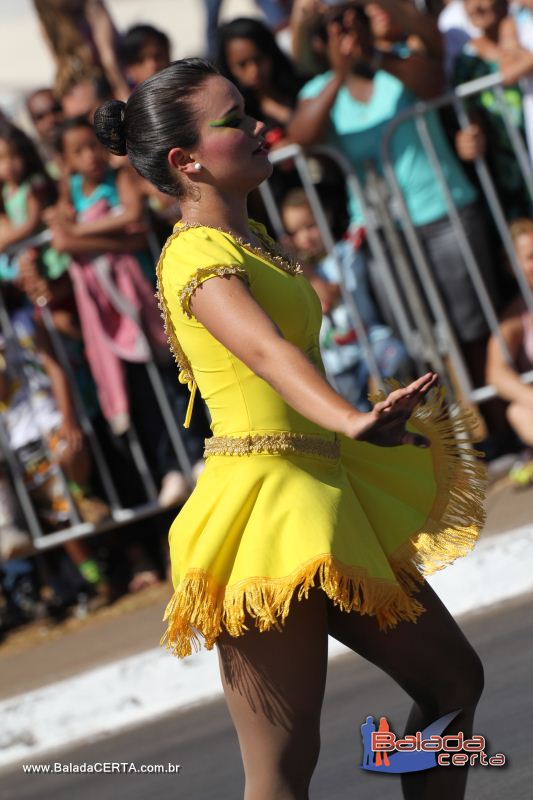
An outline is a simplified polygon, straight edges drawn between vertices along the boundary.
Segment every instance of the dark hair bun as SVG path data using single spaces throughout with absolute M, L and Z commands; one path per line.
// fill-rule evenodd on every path
M 97 108 L 94 115 L 93 124 L 96 135 L 101 143 L 113 154 L 123 156 L 127 154 L 124 116 L 126 105 L 124 102 L 117 100 L 112 100 L 105 103 Z

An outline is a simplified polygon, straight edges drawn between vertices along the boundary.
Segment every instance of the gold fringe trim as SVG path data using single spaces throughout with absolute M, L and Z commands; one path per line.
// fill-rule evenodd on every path
M 178 234 L 174 233 L 167 238 L 156 267 L 157 290 L 155 295 L 157 300 L 170 348 L 178 367 L 179 374 L 178 378 L 180 383 L 187 384 L 190 391 L 192 392 L 195 381 L 191 365 L 179 342 L 171 317 L 163 290 L 162 283 L 162 269 L 165 256 L 167 251 L 171 244 Z
M 238 245 L 251 253 L 264 259 L 288 273 L 295 276 L 304 274 L 302 266 L 285 252 L 277 242 L 268 235 L 262 224 L 250 219 L 249 226 L 261 243 L 261 246 L 256 245 L 224 228 L 216 226 L 204 225 L 200 223 L 190 223 L 178 224 L 174 232 L 171 236 L 174 237 L 187 230 L 198 228 L 205 228 L 223 233 L 231 237 Z
M 282 454 L 287 453 L 317 455 L 334 460 L 340 458 L 341 448 L 341 443 L 336 433 L 333 440 L 326 439 L 315 435 L 284 431 L 270 434 L 251 434 L 239 437 L 229 436 L 212 436 L 204 440 L 204 457 L 206 458 L 210 455 L 248 455 L 256 453 Z
M 187 317 L 192 318 L 193 314 L 190 308 L 190 300 L 196 290 L 207 277 L 221 277 L 229 275 L 236 275 L 245 281 L 249 286 L 250 280 L 247 271 L 243 266 L 236 265 L 215 265 L 199 268 L 192 278 L 185 284 L 179 295 L 179 300 L 182 310 Z
M 369 576 L 364 568 L 345 566 L 331 555 L 326 553 L 307 562 L 289 576 L 281 578 L 253 578 L 229 587 L 222 587 L 204 570 L 190 570 L 174 594 L 166 608 L 163 621 L 168 621 L 168 628 L 159 643 L 182 659 L 201 648 L 200 633 L 203 638 L 205 649 L 211 650 L 223 627 L 234 637 L 241 636 L 248 628 L 244 621 L 246 612 L 254 619 L 256 627 L 262 632 L 275 628 L 280 630 L 287 617 L 294 594 L 298 590 L 297 599 L 307 598 L 309 589 L 315 586 L 315 578 L 328 597 L 345 612 L 356 610 L 361 614 L 375 615 L 382 630 L 392 627 L 402 620 L 415 621 L 424 610 L 423 606 L 404 592 L 398 584 Z
M 473 432 L 476 428 L 476 417 L 474 412 L 457 404 L 446 405 L 446 390 L 441 387 L 434 390 L 430 401 L 417 407 L 410 420 L 416 430 L 430 441 L 437 484 L 437 495 L 429 515 L 422 529 L 402 545 L 389 559 L 398 579 L 407 591 L 416 590 L 423 582 L 425 577 L 451 564 L 458 558 L 465 556 L 475 545 L 486 519 L 484 504 L 488 479 L 486 465 L 482 460 L 483 454 L 473 446 L 477 440 Z M 400 385 L 396 382 L 387 382 L 394 389 Z
M 163 622 L 168 620 L 168 627 L 160 642 L 181 659 L 201 647 L 200 635 L 204 638 L 206 649 L 211 650 L 223 627 L 233 636 L 240 636 L 248 629 L 244 622 L 246 610 L 260 631 L 280 629 L 287 616 L 294 593 L 298 590 L 298 600 L 306 595 L 318 576 L 318 584 L 331 600 L 345 612 L 354 611 L 375 616 L 381 630 L 387 630 L 403 620 L 414 622 L 425 609 L 412 595 L 424 581 L 424 576 L 444 567 L 469 552 L 475 543 L 485 519 L 483 504 L 486 482 L 486 470 L 473 446 L 474 413 L 469 410 L 445 406 L 445 389 L 436 389 L 429 400 L 416 408 L 410 421 L 419 432 L 430 440 L 437 486 L 436 500 L 424 525 L 388 559 L 398 583 L 370 576 L 363 568 L 343 564 L 330 554 L 324 554 L 302 565 L 289 576 L 277 579 L 254 577 L 233 586 L 221 587 L 205 570 L 190 570 L 175 591 L 166 609 Z M 376 401 L 385 397 L 384 393 L 371 399 Z

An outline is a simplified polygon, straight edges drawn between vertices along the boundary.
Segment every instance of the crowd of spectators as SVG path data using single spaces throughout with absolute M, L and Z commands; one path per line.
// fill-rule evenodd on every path
M 182 426 L 188 401 L 188 388 L 176 381 L 155 299 L 155 254 L 181 213 L 175 199 L 160 193 L 135 173 L 124 158 L 108 155 L 98 143 L 90 123 L 95 109 L 107 98 L 125 99 L 135 86 L 169 64 L 173 56 L 168 33 L 145 23 L 118 32 L 103 0 L 33 0 L 56 66 L 55 85 L 35 88 L 24 98 L 31 127 L 25 130 L 0 113 L 0 437 L 0 631 L 45 614 L 60 617 L 71 609 L 92 608 L 165 579 L 164 539 L 170 511 L 184 502 L 192 487 L 174 452 L 146 368 L 156 362 L 169 407 L 180 430 L 195 481 L 201 472 L 204 437 L 210 435 L 208 410 L 200 403 L 188 428 Z M 346 158 L 364 185 L 368 163 L 382 176 L 382 143 L 388 126 L 397 114 L 469 80 L 500 71 L 515 133 L 527 144 L 533 142 L 533 15 L 527 4 L 495 0 L 410 1 L 258 0 L 258 18 L 238 18 L 219 25 L 220 0 L 206 0 L 206 52 L 243 93 L 248 113 L 265 121 L 268 147 L 328 145 Z M 392 167 L 475 386 L 494 383 L 502 399 L 484 407 L 489 455 L 524 448 L 527 453 L 513 473 L 517 483 L 533 482 L 529 447 L 533 447 L 533 388 L 522 383 L 518 371 L 533 366 L 533 318 L 517 289 L 490 218 L 473 163 L 484 157 L 508 222 L 521 269 L 533 290 L 533 207 L 509 130 L 489 89 L 468 100 L 469 125 L 462 129 L 449 116 L 432 110 L 426 116 L 430 137 L 490 298 L 502 318 L 501 332 L 516 365 L 510 366 L 490 329 L 471 280 L 438 178 L 412 118 L 399 125 L 389 147 Z M 355 301 L 381 375 L 406 381 L 415 369 L 376 282 L 361 209 L 336 164 L 322 154 L 312 157 L 311 171 L 337 243 L 329 254 L 293 162 L 289 158 L 276 167 L 270 183 L 285 231 L 284 243 L 300 260 L 321 301 L 324 316 L 320 337 L 323 360 L 333 384 L 354 406 L 366 411 L 372 379 L 349 307 Z M 91 539 L 72 539 L 51 551 L 35 554 L 13 484 L 13 462 L 24 483 L 43 532 L 58 531 L 77 520 L 99 524 L 112 514 L 103 476 L 96 465 L 88 437 L 94 437 L 115 481 L 121 505 L 135 507 L 150 499 L 146 483 L 154 485 L 162 514 Z M 259 192 L 250 196 L 250 214 L 271 225 Z M 149 475 L 141 476 L 134 456 L 140 443 Z

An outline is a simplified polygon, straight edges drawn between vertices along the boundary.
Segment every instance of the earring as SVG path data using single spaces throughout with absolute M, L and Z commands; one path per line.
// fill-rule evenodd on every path
M 199 172 L 202 168 L 202 166 L 200 162 L 195 162 L 194 165 L 194 169 Z

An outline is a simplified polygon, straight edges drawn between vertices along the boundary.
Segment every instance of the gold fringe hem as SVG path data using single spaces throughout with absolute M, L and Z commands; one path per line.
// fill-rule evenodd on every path
M 397 578 L 407 592 L 415 590 L 423 583 L 425 577 L 451 564 L 458 558 L 465 556 L 475 546 L 486 517 L 484 505 L 487 482 L 487 470 L 482 458 L 483 454 L 473 446 L 476 440 L 473 433 L 476 422 L 475 413 L 456 404 L 448 406 L 445 401 L 445 388 L 438 388 L 430 401 L 417 407 L 410 421 L 420 434 L 426 437 L 430 443 L 437 486 L 436 498 L 429 515 L 421 529 L 390 556 L 389 560 Z M 399 384 L 392 384 L 391 388 L 396 388 Z
M 327 553 L 304 564 L 290 576 L 276 579 L 254 578 L 226 588 L 221 587 L 204 570 L 191 570 L 175 592 L 165 611 L 164 621 L 168 621 L 168 627 L 160 642 L 181 659 L 200 649 L 202 635 L 206 650 L 211 650 L 223 627 L 234 637 L 244 634 L 248 627 L 245 623 L 246 612 L 254 620 L 257 628 L 262 632 L 275 628 L 281 630 L 296 591 L 298 600 L 308 597 L 308 590 L 315 586 L 315 576 L 320 587 L 333 602 L 345 612 L 357 610 L 361 614 L 375 615 L 381 630 L 393 627 L 401 620 L 415 621 L 424 610 L 423 606 L 411 597 L 395 582 L 369 577 L 365 569 L 346 566 Z
M 232 586 L 222 587 L 205 570 L 190 570 L 175 591 L 165 610 L 163 621 L 168 621 L 168 627 L 160 642 L 181 659 L 200 649 L 202 636 L 206 650 L 211 650 L 223 627 L 233 636 L 241 636 L 247 629 L 245 618 L 247 612 L 259 630 L 280 629 L 286 619 L 295 591 L 299 601 L 314 585 L 317 576 L 319 586 L 333 602 L 345 612 L 356 611 L 362 614 L 374 615 L 381 630 L 392 628 L 400 621 L 415 621 L 425 609 L 412 595 L 430 574 L 448 565 L 471 550 L 477 540 L 485 518 L 483 504 L 486 482 L 486 469 L 473 445 L 473 412 L 445 405 L 445 389 L 437 389 L 430 400 L 416 409 L 410 421 L 415 429 L 430 440 L 437 487 L 436 498 L 430 513 L 423 526 L 388 558 L 398 582 L 369 576 L 365 569 L 343 564 L 330 554 L 323 554 L 302 565 L 289 576 L 275 579 L 255 577 Z

